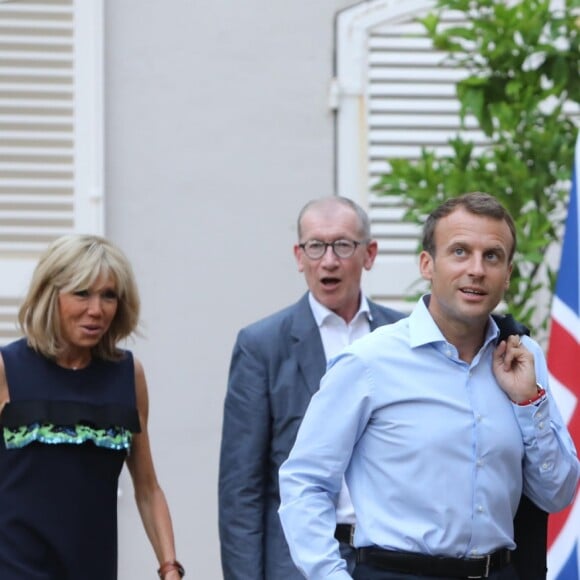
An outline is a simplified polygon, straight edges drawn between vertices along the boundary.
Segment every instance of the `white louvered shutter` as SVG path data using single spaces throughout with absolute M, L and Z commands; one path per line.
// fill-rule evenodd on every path
M 16 314 L 39 254 L 52 239 L 72 231 L 99 233 L 103 232 L 102 180 L 102 0 L 2 0 L 0 4 L 0 345 L 17 337 Z
M 401 222 L 403 209 L 399 200 L 391 196 L 378 196 L 370 191 L 382 173 L 389 172 L 388 158 L 418 159 L 423 145 L 444 155 L 451 154 L 448 140 L 459 133 L 459 105 L 455 92 L 455 83 L 466 75 L 466 71 L 444 64 L 445 55 L 436 51 L 415 18 L 425 15 L 435 4 L 430 0 L 409 0 L 405 3 L 394 0 L 379 0 L 362 4 L 340 13 L 337 22 L 337 76 L 335 84 L 337 115 L 337 185 L 339 194 L 356 200 L 368 210 L 371 218 L 373 236 L 379 240 L 380 253 L 373 269 L 367 276 L 365 290 L 373 299 L 403 311 L 409 311 L 412 306 L 405 298 L 421 288 L 416 253 L 420 232 L 418 226 Z M 467 130 L 460 133 L 476 143 L 484 143 L 484 135 L 474 129 L 476 121 L 467 119 Z M 449 24 L 458 22 L 451 13 L 444 18 Z

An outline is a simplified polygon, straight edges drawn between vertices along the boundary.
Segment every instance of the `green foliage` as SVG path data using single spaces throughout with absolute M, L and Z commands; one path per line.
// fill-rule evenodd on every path
M 558 241 L 565 213 L 577 129 L 570 112 L 570 103 L 580 104 L 579 0 L 567 0 L 560 11 L 551 10 L 549 0 L 439 0 L 436 10 L 421 20 L 436 49 L 447 53 L 447 62 L 466 69 L 469 75 L 457 84 L 461 127 L 470 115 L 489 141 L 482 151 L 475 153 L 473 144 L 459 135 L 449 141 L 454 154 L 442 157 L 431 150 L 423 149 L 419 160 L 389 159 L 391 171 L 380 179 L 375 188 L 379 194 L 402 196 L 407 209 L 405 220 L 418 223 L 443 200 L 469 191 L 484 191 L 497 197 L 513 215 L 518 229 L 518 245 L 511 285 L 506 297 L 509 311 L 520 320 L 530 325 L 536 309 L 535 294 L 546 285 L 552 292 L 556 274 L 545 264 L 544 253 Z M 449 10 L 457 11 L 466 25 L 449 26 L 441 16 Z M 539 327 L 547 326 L 544 318 Z

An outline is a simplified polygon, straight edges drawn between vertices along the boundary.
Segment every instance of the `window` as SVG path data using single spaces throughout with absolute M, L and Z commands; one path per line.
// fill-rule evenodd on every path
M 449 154 L 448 139 L 459 133 L 459 104 L 455 95 L 455 84 L 466 72 L 443 63 L 445 55 L 436 51 L 415 18 L 425 15 L 436 3 L 431 0 L 404 1 L 378 0 L 373 2 L 365 2 L 339 13 L 336 22 L 337 63 L 333 89 L 337 135 L 336 173 L 337 193 L 355 200 L 368 210 L 371 219 L 373 236 L 379 240 L 379 255 L 373 269 L 366 278 L 365 290 L 373 299 L 408 313 L 413 305 L 404 299 L 426 285 L 417 285 L 419 278 L 416 252 L 420 230 L 417 226 L 401 222 L 403 208 L 396 198 L 373 195 L 371 188 L 381 175 L 389 171 L 388 159 L 395 157 L 418 159 L 423 145 L 444 154 Z M 484 143 L 484 135 L 474 129 L 476 123 L 467 121 L 467 130 L 460 133 L 476 143 Z M 444 19 L 453 22 L 454 14 L 448 14 Z
M 72 231 L 103 233 L 102 78 L 102 0 L 0 0 L 0 344 L 4 344 L 19 334 L 15 324 L 18 305 L 26 290 L 31 273 L 40 253 L 52 239 Z

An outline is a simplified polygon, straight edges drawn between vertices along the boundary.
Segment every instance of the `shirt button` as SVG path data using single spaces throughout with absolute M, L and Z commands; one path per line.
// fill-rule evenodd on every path
M 478 468 L 479 467 L 483 466 L 483 461 L 480 459 L 478 459 L 476 465 L 477 463 Z
M 539 429 L 543 429 L 544 427 L 544 423 L 542 420 L 538 425 Z
M 482 506 L 480 504 L 477 508 L 477 510 L 480 514 L 481 513 L 484 511 Z

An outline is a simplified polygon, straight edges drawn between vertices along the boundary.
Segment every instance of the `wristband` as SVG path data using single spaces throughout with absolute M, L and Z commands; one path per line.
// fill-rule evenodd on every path
M 166 574 L 171 571 L 176 570 L 182 579 L 185 575 L 185 570 L 183 566 L 176 560 L 168 561 L 162 564 L 161 565 L 157 572 L 159 576 L 160 580 L 164 580 Z
M 537 394 L 533 397 L 530 399 L 521 402 L 515 403 L 519 406 L 526 406 L 534 403 L 540 400 L 546 393 L 545 389 L 543 389 L 539 384 L 535 384 L 537 385 Z

